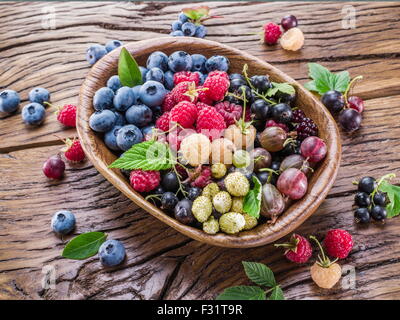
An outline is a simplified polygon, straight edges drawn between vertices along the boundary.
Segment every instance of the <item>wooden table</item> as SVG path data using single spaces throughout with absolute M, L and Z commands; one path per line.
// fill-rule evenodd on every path
M 270 245 L 253 249 L 227 249 L 209 246 L 187 238 L 155 219 L 128 200 L 100 175 L 89 162 L 75 166 L 67 165 L 65 180 L 49 183 L 40 170 L 45 159 L 59 151 L 61 138 L 75 136 L 75 130 L 65 129 L 57 122 L 52 108 L 48 109 L 45 124 L 36 129 L 28 129 L 21 121 L 20 113 L 0 117 L 0 299 L 212 299 L 226 287 L 248 283 L 241 265 L 242 260 L 264 262 L 274 271 L 287 299 L 400 299 L 400 218 L 391 219 L 384 225 L 357 226 L 353 221 L 352 204 L 355 188 L 350 182 L 367 174 L 377 177 L 390 172 L 399 172 L 400 162 L 400 4 L 387 2 L 352 3 L 356 11 L 356 29 L 342 29 L 342 8 L 346 3 L 269 3 L 209 2 L 214 13 L 225 17 L 207 22 L 209 32 L 208 39 L 222 42 L 248 52 L 268 61 L 303 83 L 307 81 L 307 62 L 319 62 L 334 71 L 349 70 L 352 76 L 364 75 L 364 79 L 354 91 L 367 101 L 361 130 L 350 136 L 343 133 L 343 161 L 335 184 L 326 200 L 316 213 L 296 231 L 302 234 L 315 234 L 321 237 L 330 228 L 345 228 L 353 234 L 355 241 L 353 253 L 341 264 L 354 267 L 356 274 L 356 288 L 348 289 L 339 285 L 330 291 L 317 289 L 310 278 L 309 265 L 299 266 L 287 261 L 279 250 Z M 171 23 L 185 3 L 102 3 L 96 2 L 22 3 L 2 3 L 0 9 L 0 89 L 10 88 L 19 92 L 26 104 L 28 91 L 36 86 L 49 88 L 54 105 L 77 102 L 79 88 L 89 68 L 83 54 L 89 43 L 104 43 L 110 39 L 120 39 L 126 43 L 168 34 Z M 50 231 L 51 214 L 60 209 L 69 209 L 75 213 L 78 220 L 76 234 L 92 230 L 103 230 L 112 238 L 122 240 L 127 250 L 127 262 L 111 272 L 103 270 L 96 256 L 85 261 L 66 260 L 59 256 L 65 244 Z M 255 34 L 263 23 L 271 20 L 277 22 L 286 13 L 296 14 L 306 37 L 305 47 L 298 53 L 286 52 L 278 46 L 269 47 L 259 43 Z M 53 267 L 56 271 L 56 289 L 43 289 L 41 283 L 45 270 Z M 55 9 L 57 29 L 47 30 L 42 27 L 42 12 L 50 12 Z

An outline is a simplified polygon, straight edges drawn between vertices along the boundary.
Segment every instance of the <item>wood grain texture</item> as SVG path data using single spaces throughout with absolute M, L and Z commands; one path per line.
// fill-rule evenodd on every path
M 20 113 L 0 119 L 0 298 L 5 299 L 159 299 L 212 299 L 225 288 L 232 285 L 249 284 L 239 263 L 243 260 L 264 262 L 273 269 L 288 299 L 400 299 L 400 254 L 398 246 L 400 219 L 391 219 L 383 226 L 374 224 L 364 228 L 354 224 L 351 206 L 355 188 L 350 182 L 366 174 L 378 177 L 389 172 L 400 172 L 400 115 L 399 4 L 394 2 L 364 2 L 353 3 L 357 13 L 357 29 L 344 31 L 341 26 L 343 3 L 209 3 L 216 14 L 222 14 L 225 18 L 207 22 L 211 39 L 241 49 L 273 64 L 303 84 L 307 79 L 307 62 L 318 62 L 335 71 L 349 70 L 352 76 L 362 74 L 365 80 L 357 85 L 354 92 L 367 99 L 362 129 L 353 135 L 342 134 L 343 157 L 337 180 L 321 207 L 296 232 L 316 235 L 320 238 L 331 228 L 345 228 L 354 235 L 355 247 L 351 255 L 340 264 L 355 266 L 356 288 L 347 290 L 340 284 L 331 290 L 317 290 L 309 275 L 309 264 L 300 267 L 285 260 L 281 251 L 270 245 L 246 250 L 217 248 L 187 238 L 141 210 L 112 186 L 88 163 L 75 167 L 68 166 L 66 178 L 58 183 L 48 183 L 41 174 L 42 161 L 59 150 L 59 146 L 45 146 L 57 143 L 54 133 L 60 136 L 76 135 L 73 131 L 67 132 L 49 115 L 39 137 L 37 131 L 27 131 L 20 120 Z M 80 86 L 89 69 L 84 59 L 84 52 L 89 43 L 100 42 L 115 38 L 128 42 L 153 38 L 169 32 L 169 25 L 181 8 L 190 4 L 176 3 L 120 3 L 62 2 L 49 4 L 55 7 L 57 16 L 57 30 L 41 29 L 40 11 L 48 3 L 8 3 L 0 2 L 0 88 L 9 87 L 20 92 L 25 100 L 30 89 L 39 85 L 51 89 L 53 104 L 76 103 Z M 71 209 L 78 217 L 78 227 L 74 234 L 91 230 L 104 230 L 113 238 L 122 240 L 127 249 L 127 263 L 111 272 L 102 269 L 96 257 L 83 261 L 69 261 L 58 257 L 64 244 L 49 231 L 50 216 L 58 209 Z M 274 20 L 288 12 L 298 17 L 306 37 L 306 47 L 299 53 L 287 53 L 277 47 L 266 47 L 258 43 L 257 36 L 243 34 L 258 31 L 262 21 Z M 46 265 L 57 266 L 57 289 L 42 290 L 42 268 Z M 383 28 L 382 21 L 388 22 Z

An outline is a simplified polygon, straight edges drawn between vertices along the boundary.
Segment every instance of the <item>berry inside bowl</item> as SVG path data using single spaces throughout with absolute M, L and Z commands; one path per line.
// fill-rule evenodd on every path
M 178 37 L 180 38 L 167 37 L 156 39 L 141 41 L 124 46 L 131 54 L 139 65 L 145 65 L 150 54 L 156 51 L 161 51 L 168 55 L 180 50 L 186 51 L 190 54 L 204 54 L 207 58 L 215 55 L 226 56 L 230 62 L 229 73 L 241 73 L 244 65 L 248 64 L 248 71 L 250 75 L 269 75 L 270 81 L 278 83 L 287 83 L 294 87 L 296 91 L 295 105 L 300 107 L 307 117 L 311 118 L 319 130 L 318 137 L 324 141 L 327 152 L 325 157 L 318 163 L 313 174 L 309 177 L 305 195 L 295 202 L 289 204 L 283 213 L 272 223 L 263 223 L 250 230 L 232 234 L 221 233 L 209 234 L 198 228 L 183 224 L 154 205 L 133 189 L 128 180 L 119 169 L 112 169 L 108 166 L 117 159 L 117 155 L 108 149 L 103 140 L 103 136 L 93 131 L 89 125 L 89 120 L 94 111 L 93 100 L 96 91 L 105 86 L 108 79 L 112 76 L 117 74 L 119 57 L 121 48 L 117 48 L 105 56 L 94 65 L 87 76 L 80 90 L 80 102 L 77 114 L 77 130 L 86 154 L 100 173 L 129 198 L 155 217 L 187 236 L 199 241 L 218 246 L 237 248 L 255 247 L 271 243 L 293 231 L 311 215 L 317 209 L 328 193 L 336 177 L 341 157 L 341 147 L 339 133 L 334 120 L 327 109 L 311 94 L 298 83 L 280 70 L 261 60 L 244 52 L 216 42 L 195 38 Z M 245 153 L 241 152 L 232 160 L 239 164 L 246 161 Z M 284 130 L 276 127 L 269 133 L 277 137 Z M 275 109 L 281 115 L 285 115 L 284 105 Z M 281 182 L 282 188 L 290 186 L 286 180 Z M 288 194 L 297 196 L 295 190 L 288 190 Z M 310 145 L 318 145 L 318 141 L 311 141 Z M 224 220 L 230 220 L 229 214 Z M 307 122 L 305 126 L 312 126 Z

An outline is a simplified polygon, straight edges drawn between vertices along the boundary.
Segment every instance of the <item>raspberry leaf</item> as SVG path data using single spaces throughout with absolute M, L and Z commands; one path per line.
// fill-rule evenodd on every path
M 272 86 L 273 87 L 268 90 L 266 95 L 269 97 L 274 96 L 278 91 L 285 94 L 289 94 L 290 95 L 295 93 L 295 88 L 291 85 L 287 83 L 279 83 L 271 82 Z
M 248 192 L 244 199 L 243 207 L 243 211 L 256 218 L 259 218 L 261 208 L 262 186 L 260 182 L 257 177 L 253 176 L 252 178 L 254 183 L 254 188 Z
M 272 289 L 271 296 L 270 294 L 269 300 L 285 300 L 282 289 L 281 290 L 280 286 L 276 286 Z
M 68 243 L 65 247 L 62 253 L 62 256 L 69 259 L 79 260 L 83 260 L 88 258 L 97 254 L 100 247 L 102 243 L 106 240 L 107 236 L 105 233 L 99 232 L 89 232 L 77 236 L 70 241 Z
M 121 50 L 118 63 L 118 75 L 122 85 L 124 86 L 133 87 L 142 84 L 142 76 L 138 64 L 126 48 L 123 47 Z
M 162 143 L 152 140 L 139 143 L 134 145 L 119 158 L 112 163 L 108 168 L 116 168 L 130 170 L 137 169 L 141 169 L 146 171 L 153 170 L 159 171 L 168 169 L 172 168 L 176 161 L 173 156 L 172 152 L 168 146 Z
M 262 263 L 250 262 L 243 261 L 242 263 L 246 274 L 251 281 L 261 286 L 274 287 L 276 286 L 276 283 L 274 275 L 272 271 L 272 270 Z
M 260 288 L 256 286 L 234 286 L 236 287 L 232 287 L 225 289 L 223 293 L 217 296 L 216 300 L 266 300 L 266 295 L 264 291 Z
M 390 203 L 388 203 L 386 207 L 387 213 L 387 218 L 391 218 L 400 215 L 400 187 L 395 185 L 390 184 L 388 181 L 385 180 L 380 183 L 379 187 L 379 191 L 386 193 L 388 198 L 389 198 Z

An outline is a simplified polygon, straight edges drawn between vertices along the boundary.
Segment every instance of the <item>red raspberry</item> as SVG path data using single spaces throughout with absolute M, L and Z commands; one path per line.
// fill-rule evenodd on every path
M 225 101 L 219 103 L 215 105 L 215 109 L 222 115 L 227 126 L 234 124 L 237 120 L 239 120 L 242 114 L 242 107 L 239 105 L 234 104 L 227 101 Z
M 130 184 L 134 190 L 138 191 L 139 192 L 148 192 L 156 188 L 160 183 L 160 172 L 158 171 L 144 171 L 140 169 L 139 170 L 135 170 L 131 171 L 130 176 Z
M 85 154 L 82 148 L 81 144 L 79 140 L 75 140 L 67 139 L 65 142 L 66 146 L 68 146 L 64 150 L 64 154 L 66 158 L 67 159 L 74 162 L 79 162 L 84 160 L 85 158 Z
M 193 125 L 196 121 L 197 117 L 197 108 L 195 104 L 189 102 L 183 101 L 179 103 L 170 111 L 170 120 L 174 122 L 176 122 L 180 125 L 185 128 L 189 128 L 193 126 Z
M 326 249 L 327 254 L 331 256 L 336 258 L 343 259 L 347 257 L 353 247 L 353 241 L 352 237 L 349 232 L 342 229 L 333 229 L 328 231 L 325 238 L 323 243 Z
M 170 124 L 170 112 L 165 112 L 156 120 L 155 127 L 165 132 L 169 130 Z
M 212 182 L 211 175 L 212 173 L 210 167 L 202 167 L 202 170 L 199 176 L 195 178 L 195 180 L 191 182 L 191 186 L 194 187 L 203 188 Z
M 174 85 L 176 85 L 182 82 L 188 81 L 191 82 L 195 82 L 196 85 L 199 85 L 200 80 L 200 76 L 199 73 L 192 72 L 188 71 L 182 71 L 174 74 Z
M 266 123 L 266 128 L 269 127 L 279 127 L 283 129 L 287 132 L 289 132 L 289 129 L 286 124 L 276 122 L 273 120 L 268 120 Z
M 76 111 L 77 107 L 73 105 L 65 105 L 57 111 L 57 120 L 64 125 L 70 127 L 76 127 Z
M 208 88 L 207 93 L 208 97 L 212 99 L 214 101 L 219 101 L 223 99 L 230 85 L 229 80 L 227 80 L 224 76 L 220 75 L 215 75 L 213 76 L 207 76 L 207 77 L 204 83 L 203 87 Z
M 264 25 L 264 42 L 270 45 L 276 44 L 282 33 L 280 28 L 279 25 L 272 23 L 268 23 Z
M 175 105 L 175 101 L 174 98 L 171 93 L 167 93 L 165 97 L 162 106 L 162 110 L 163 112 L 167 112 L 171 110 Z
M 285 255 L 287 259 L 293 262 L 298 263 L 306 263 L 312 255 L 312 249 L 311 245 L 307 239 L 297 234 L 293 234 L 290 239 L 289 243 L 279 244 L 275 244 L 276 247 L 282 247 L 286 248 Z
M 198 113 L 198 115 L 196 127 L 197 131 L 207 136 L 212 140 L 221 136 L 221 132 L 226 128 L 226 124 L 223 117 L 215 108 L 210 106 L 211 107 L 206 107 L 201 109 Z
M 175 103 L 178 103 L 182 101 L 187 101 L 191 102 L 196 103 L 199 94 L 197 90 L 196 91 L 196 86 L 194 82 L 190 82 L 186 81 L 178 84 L 174 87 L 170 93 L 172 96 Z
M 204 103 L 208 105 L 212 105 L 213 104 L 213 100 L 208 96 L 208 88 L 205 90 L 200 90 L 205 88 L 203 86 L 199 86 L 198 89 L 198 99 L 199 101 Z
M 199 111 L 204 108 L 207 107 L 211 107 L 211 106 L 205 103 L 201 102 L 197 102 L 196 105 L 197 109 L 198 107 L 198 111 Z
M 229 80 L 229 77 L 227 73 L 223 71 L 215 70 L 216 71 L 212 71 L 206 76 L 208 77 L 212 77 L 216 76 L 226 78 L 224 79 Z

